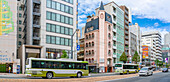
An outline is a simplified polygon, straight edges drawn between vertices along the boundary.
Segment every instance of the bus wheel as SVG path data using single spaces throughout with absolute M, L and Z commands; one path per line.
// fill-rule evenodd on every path
M 53 77 L 53 73 L 52 72 L 48 72 L 46 75 L 46 78 L 51 79 Z
M 82 77 L 82 73 L 80 72 L 77 73 L 77 78 L 81 78 Z

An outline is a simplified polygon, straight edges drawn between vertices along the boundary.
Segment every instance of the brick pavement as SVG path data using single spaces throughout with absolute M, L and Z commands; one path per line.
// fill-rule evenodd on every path
M 63 79 L 0 79 L 0 82 L 92 82 L 101 81 L 110 80 L 119 79 L 133 77 L 138 76 L 138 74 L 127 74 L 129 75 L 124 74 L 126 75 L 122 75 L 108 76 L 95 77 L 83 78 L 77 78 Z M 157 73 L 162 71 L 156 71 L 153 73 Z

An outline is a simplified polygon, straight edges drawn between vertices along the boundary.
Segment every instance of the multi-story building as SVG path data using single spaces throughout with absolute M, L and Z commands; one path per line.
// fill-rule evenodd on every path
M 139 23 L 135 23 L 135 25 L 133 25 L 129 26 L 129 32 L 134 33 L 132 34 L 136 35 L 136 44 L 137 50 L 135 50 L 139 53 L 137 54 L 141 56 L 141 33 L 140 28 L 138 24 Z M 130 45 L 131 41 L 129 40 L 129 56 L 131 52 L 130 49 L 131 48 Z M 128 35 L 130 36 L 130 34 Z M 128 38 L 130 39 L 130 37 Z
M 17 50 L 16 52 L 17 48 L 17 0 L 0 0 L 0 12 L 1 10 L 0 15 L 0 64 L 1 70 L 0 72 L 9 72 L 10 69 L 10 72 L 15 73 L 17 72 L 17 67 L 19 67 L 20 63 L 19 59 L 17 59 Z
M 113 29 L 112 19 L 111 15 L 106 12 L 103 6 L 103 5 L 102 1 L 99 9 L 97 13 L 97 16 L 88 16 L 87 22 L 85 28 L 85 40 L 84 59 L 87 61 L 89 61 L 89 66 L 90 72 L 95 72 L 99 71 L 100 72 L 112 72 L 113 66 L 112 68 L 113 58 L 112 60 L 113 54 L 113 43 L 112 39 L 113 35 L 112 31 Z
M 84 49 L 85 45 L 84 42 L 84 38 L 80 38 L 79 41 L 80 49 L 77 53 L 77 60 L 82 61 L 84 61 Z
M 163 62 L 166 63 L 170 64 L 170 45 L 163 45 L 162 48 L 162 54 Z
M 119 6 L 119 4 L 118 6 L 115 2 L 111 2 L 105 5 L 104 6 L 106 12 L 110 14 L 112 18 L 111 17 L 113 26 L 112 31 L 113 38 L 112 36 L 113 48 L 112 46 L 113 54 L 112 52 L 113 56 L 113 65 L 114 67 L 114 63 L 121 63 L 123 62 L 119 61 L 120 57 L 124 51 L 124 12 Z M 98 15 L 99 8 L 97 8 L 96 11 L 96 15 L 99 16 L 99 13 Z M 128 38 L 127 36 L 126 38 Z
M 137 50 L 137 37 L 133 32 L 129 32 L 129 50 L 128 63 L 133 63 L 132 59 L 134 55 Z
M 151 61 L 151 54 L 152 56 L 151 52 L 152 54 L 152 50 L 150 46 L 146 45 L 142 45 L 142 59 L 141 57 L 142 60 L 141 61 L 142 65 L 149 66 L 151 66 L 152 62 Z
M 166 34 L 164 36 L 164 45 L 170 45 L 170 32 Z
M 162 61 L 162 57 L 161 46 L 162 42 L 161 33 L 160 35 L 159 31 L 153 31 L 151 32 L 146 32 L 142 33 L 142 44 L 145 43 L 146 45 L 150 45 L 149 44 L 153 47 L 153 46 L 157 47 L 155 49 L 156 54 L 155 52 L 156 58 L 157 59 L 159 59 L 159 61 Z M 157 42 L 155 44 L 153 43 L 148 43 L 145 41 L 143 39 L 147 39 L 153 41 Z
M 125 6 L 120 6 L 120 7 L 124 12 L 124 50 L 126 55 L 130 58 L 131 58 L 129 53 L 132 53 L 128 51 L 130 51 L 129 48 L 129 38 L 130 40 L 129 35 L 129 9 Z
M 147 53 L 149 55 L 149 58 L 148 58 L 150 60 L 150 62 L 153 65 L 155 60 L 156 60 L 156 53 L 158 52 L 156 51 L 156 42 L 154 38 L 148 38 L 148 37 L 145 38 L 144 36 L 141 40 L 142 43 L 142 47 L 143 45 L 148 46 L 151 50 L 150 50 L 150 54 L 149 53 Z M 142 53 L 141 54 L 143 55 L 141 57 L 142 59 L 146 59 L 143 56 L 145 54 L 143 53 L 144 51 L 142 49 L 143 49 L 143 47 L 141 48 Z M 144 62 L 144 60 L 143 61 Z M 146 53 L 145 53 L 146 54 Z
M 73 55 L 71 55 L 71 37 L 76 30 L 78 22 L 77 21 L 77 14 L 78 16 L 77 7 L 77 0 L 24 0 L 24 22 L 23 20 L 24 28 L 23 30 L 24 32 L 23 38 L 24 40 L 23 44 L 24 43 L 20 48 L 18 52 L 19 52 L 19 56 L 21 60 L 21 64 L 22 72 L 23 74 L 25 71 L 25 59 L 29 58 L 30 57 L 44 58 L 53 59 L 60 58 L 62 54 L 62 51 L 65 50 L 70 59 L 75 59 L 77 58 L 76 45 L 77 41 L 76 40 L 76 35 L 77 37 L 76 33 L 73 38 Z

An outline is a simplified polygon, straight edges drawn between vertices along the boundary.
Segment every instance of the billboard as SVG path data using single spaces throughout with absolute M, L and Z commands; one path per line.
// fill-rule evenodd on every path
M 142 58 L 144 59 L 148 59 L 149 57 L 149 52 L 148 54 L 149 50 L 149 47 L 147 46 L 142 46 Z

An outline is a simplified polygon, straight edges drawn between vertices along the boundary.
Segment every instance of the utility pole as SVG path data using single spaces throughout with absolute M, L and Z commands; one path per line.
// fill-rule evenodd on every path
M 71 59 L 73 59 L 73 37 L 76 32 L 80 30 L 79 29 L 75 29 L 77 30 L 72 34 L 74 35 L 71 35 Z

